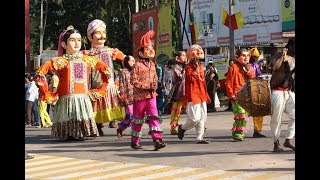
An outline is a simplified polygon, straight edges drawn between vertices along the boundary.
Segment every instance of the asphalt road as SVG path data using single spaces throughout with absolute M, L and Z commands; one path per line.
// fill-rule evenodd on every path
M 204 137 L 210 140 L 210 144 L 196 144 L 196 137 L 194 129 L 186 131 L 183 141 L 179 140 L 176 135 L 170 135 L 170 115 L 163 115 L 164 122 L 161 125 L 164 130 L 163 139 L 167 143 L 167 147 L 158 151 L 153 151 L 153 143 L 151 138 L 147 133 L 149 127 L 145 124 L 143 127 L 142 145 L 145 149 L 139 151 L 133 150 L 130 146 L 130 129 L 125 130 L 123 140 L 119 140 L 116 136 L 116 128 L 109 128 L 107 123 L 103 129 L 105 136 L 87 140 L 82 142 L 62 142 L 54 140 L 50 136 L 50 128 L 26 128 L 25 132 L 26 136 L 25 146 L 28 153 L 43 155 L 68 157 L 73 158 L 105 161 L 148 164 L 183 167 L 213 169 L 234 172 L 254 172 L 277 173 L 287 175 L 285 179 L 295 179 L 295 152 L 290 149 L 285 148 L 285 152 L 281 153 L 273 153 L 273 142 L 270 131 L 270 116 L 264 116 L 263 132 L 268 138 L 252 138 L 253 130 L 252 116 L 247 125 L 247 133 L 244 141 L 240 142 L 233 141 L 231 137 L 231 129 L 233 121 L 233 112 L 224 112 L 225 107 L 218 108 L 218 112 L 208 113 L 207 130 Z M 288 121 L 288 117 L 284 113 L 280 143 L 283 144 Z M 186 115 L 182 114 L 179 122 L 184 123 L 186 119 Z

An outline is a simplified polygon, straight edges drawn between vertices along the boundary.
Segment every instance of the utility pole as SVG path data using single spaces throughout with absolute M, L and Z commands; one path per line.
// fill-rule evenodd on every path
M 139 10 L 139 0 L 135 0 L 135 12 L 136 14 Z
M 232 28 L 231 16 L 233 12 L 233 0 L 229 0 L 229 18 L 228 16 L 229 20 L 229 35 L 230 39 L 229 46 L 229 57 L 230 55 L 229 59 L 233 59 L 234 57 L 234 46 L 235 48 L 234 41 L 234 30 Z
M 41 0 L 41 16 L 40 25 L 39 30 L 40 28 L 40 45 L 39 52 L 40 58 L 43 50 L 43 0 Z

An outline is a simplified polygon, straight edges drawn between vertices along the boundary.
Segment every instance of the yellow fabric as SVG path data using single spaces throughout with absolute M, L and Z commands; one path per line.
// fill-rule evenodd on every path
M 95 121 L 97 123 L 102 123 L 109 122 L 113 120 L 117 120 L 122 121 L 124 119 L 125 115 L 125 108 L 123 107 L 113 107 L 112 109 L 108 108 L 97 112 L 93 112 Z
M 228 14 L 225 8 L 223 6 L 222 8 L 222 12 L 221 10 L 222 13 L 221 17 L 222 15 L 222 24 L 225 24 L 228 17 Z
M 254 129 L 255 132 L 260 132 L 262 129 L 263 120 L 263 116 L 259 116 L 257 117 L 253 117 Z
M 41 120 L 42 126 L 52 126 L 53 123 L 52 123 L 49 115 L 47 111 L 47 103 L 43 100 L 39 100 L 39 115 Z
M 245 27 L 244 26 L 244 21 L 241 10 L 239 13 L 238 11 L 235 15 L 235 18 L 237 23 L 238 29 Z
M 259 57 L 260 55 L 260 54 L 257 48 L 255 47 L 251 49 L 251 56 L 255 57 Z
M 179 117 L 180 119 L 181 112 L 180 113 L 176 113 L 176 111 L 172 111 L 171 114 L 171 123 L 178 123 L 179 121 Z M 183 107 L 183 101 L 178 101 L 180 102 L 173 102 L 172 108 L 181 111 L 182 107 Z M 176 128 L 172 127 L 171 126 L 171 130 L 173 130 Z

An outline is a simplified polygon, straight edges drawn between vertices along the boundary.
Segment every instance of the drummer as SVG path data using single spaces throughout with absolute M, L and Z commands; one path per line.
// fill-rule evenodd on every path
M 260 68 L 257 62 L 258 58 L 259 58 L 260 54 L 257 48 L 255 47 L 251 49 L 250 54 L 251 52 L 250 60 L 251 61 L 249 61 L 252 67 L 252 69 L 255 73 L 255 77 L 258 77 L 261 73 Z M 254 129 L 253 138 L 260 138 L 267 137 L 259 132 L 263 131 L 262 130 L 263 118 L 263 116 L 256 116 L 258 117 L 253 117 Z
M 239 91 L 245 83 L 249 78 L 254 78 L 255 74 L 251 67 L 249 62 L 250 56 L 250 51 L 244 48 L 236 50 L 235 58 L 236 60 L 229 68 L 226 79 L 226 91 L 228 99 L 232 104 L 232 110 L 234 114 L 234 121 L 232 129 L 232 138 L 236 141 L 244 141 L 244 134 L 247 132 L 246 127 L 247 122 L 249 119 L 249 113 L 241 107 L 238 103 L 238 99 L 237 95 Z

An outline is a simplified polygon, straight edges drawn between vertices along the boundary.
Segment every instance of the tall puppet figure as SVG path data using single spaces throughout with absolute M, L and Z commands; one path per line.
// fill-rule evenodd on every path
M 238 101 L 238 97 L 237 95 L 241 88 L 244 86 L 247 79 L 256 77 L 254 72 L 253 72 L 250 64 L 249 63 L 250 53 L 247 49 L 241 48 L 236 51 L 235 57 L 236 61 L 230 66 L 227 73 L 226 84 L 226 93 L 229 100 L 232 104 L 232 108 L 234 115 L 234 120 L 232 131 L 232 138 L 237 141 L 244 141 L 244 134 L 247 132 L 246 127 L 247 122 L 249 119 L 249 113 L 239 105 Z
M 61 34 L 58 46 L 62 46 L 59 49 L 63 50 L 63 54 L 64 55 L 52 58 L 44 63 L 36 72 L 41 77 L 38 81 L 43 80 L 45 75 L 50 71 L 56 71 L 59 78 L 59 85 L 56 93 L 50 93 L 48 88 L 40 88 L 46 99 L 51 102 L 55 100 L 57 95 L 59 98 L 56 104 L 51 134 L 56 138 L 63 140 L 84 140 L 84 136 L 99 136 L 96 124 L 94 120 L 91 98 L 95 97 L 97 95 L 105 92 L 103 88 L 90 89 L 88 88 L 90 73 L 91 69 L 96 69 L 101 73 L 102 83 L 102 87 L 106 87 L 110 74 L 109 67 L 99 59 L 85 55 L 79 52 L 81 48 L 81 35 L 79 31 L 75 29 L 69 29 Z
M 90 50 L 85 52 L 85 54 L 96 57 L 100 59 L 110 67 L 110 77 L 109 82 L 107 86 L 105 95 L 99 94 L 96 99 L 93 103 L 94 116 L 100 135 L 104 135 L 102 128 L 103 123 L 109 122 L 109 126 L 113 128 L 115 120 L 122 120 L 125 115 L 125 111 L 124 107 L 120 106 L 119 101 L 119 91 L 117 87 L 114 82 L 114 75 L 113 60 L 119 60 L 123 61 L 124 57 L 124 53 L 116 48 L 111 48 L 104 45 L 106 38 L 106 24 L 102 20 L 96 19 L 89 23 L 87 30 L 87 39 L 91 42 L 91 46 Z M 92 71 L 91 80 L 91 87 L 96 88 L 101 86 L 101 74 L 97 71 Z
M 172 135 L 177 135 L 177 129 L 179 120 L 183 105 L 183 99 L 185 95 L 185 72 L 184 68 L 187 61 L 186 52 L 184 51 L 177 51 L 175 54 L 176 63 L 174 67 L 174 71 L 173 86 L 169 93 L 168 100 L 169 101 L 173 102 L 171 110 L 171 121 L 170 123 L 171 129 L 170 131 Z
M 155 64 L 152 60 L 155 56 L 155 51 L 152 43 L 150 39 L 154 37 L 154 31 L 150 30 L 142 37 L 140 41 L 140 45 L 138 51 L 139 58 L 134 65 L 131 74 L 131 83 L 133 86 L 133 116 L 131 136 L 131 147 L 134 149 L 142 149 L 140 142 L 142 134 L 142 127 L 143 123 L 147 123 L 149 126 L 149 133 L 153 139 L 155 150 L 157 150 L 165 147 L 166 143 L 162 141 L 162 129 L 160 125 L 162 121 L 158 115 L 156 100 L 157 93 L 156 93 L 158 81 Z
M 204 52 L 200 45 L 194 44 L 189 47 L 187 51 L 187 58 L 189 62 L 185 67 L 185 95 L 183 101 L 186 106 L 187 119 L 185 123 L 178 126 L 178 137 L 181 141 L 184 136 L 184 131 L 194 128 L 196 129 L 197 138 L 197 144 L 209 144 L 209 140 L 203 139 L 205 128 L 205 123 L 207 119 L 207 103 L 212 102 L 207 92 L 205 77 L 205 73 L 204 68 L 200 61 L 202 59 L 204 59 Z

